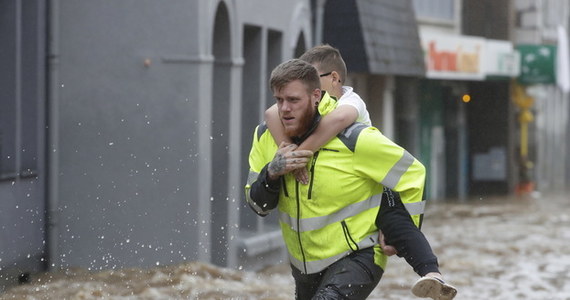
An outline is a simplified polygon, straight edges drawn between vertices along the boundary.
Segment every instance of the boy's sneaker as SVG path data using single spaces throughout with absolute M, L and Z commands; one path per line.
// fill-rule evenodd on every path
M 416 281 L 412 288 L 412 293 L 416 296 L 425 298 L 429 297 L 435 300 L 451 300 L 456 296 L 457 292 L 456 288 L 446 283 L 441 279 L 434 277 L 428 276 L 424 276 Z

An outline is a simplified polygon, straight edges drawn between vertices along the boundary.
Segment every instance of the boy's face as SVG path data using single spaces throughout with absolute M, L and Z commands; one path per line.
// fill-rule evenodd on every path
M 290 137 L 301 136 L 309 129 L 315 114 L 316 107 L 320 98 L 320 89 L 315 89 L 310 94 L 307 90 L 307 86 L 300 80 L 296 80 L 287 84 L 279 90 L 274 90 L 274 96 L 276 100 L 280 119 L 284 127 L 286 135 Z

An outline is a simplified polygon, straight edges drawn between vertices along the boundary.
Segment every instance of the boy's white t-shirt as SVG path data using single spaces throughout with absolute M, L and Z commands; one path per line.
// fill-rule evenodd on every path
M 354 92 L 352 87 L 348 86 L 343 86 L 342 88 L 343 92 L 342 96 L 338 100 L 338 106 L 343 105 L 350 105 L 354 107 L 358 113 L 357 121 L 371 126 L 371 122 L 370 118 L 369 113 L 366 108 L 366 105 L 359 95 Z

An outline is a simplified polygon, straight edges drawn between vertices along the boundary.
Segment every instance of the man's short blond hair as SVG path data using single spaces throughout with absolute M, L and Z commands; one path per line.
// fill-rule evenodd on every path
M 298 59 L 292 59 L 282 63 L 272 70 L 270 80 L 270 86 L 272 91 L 279 90 L 289 83 L 296 80 L 301 80 L 306 86 L 309 94 L 316 89 L 320 89 L 320 81 L 318 72 L 312 65 L 305 61 Z

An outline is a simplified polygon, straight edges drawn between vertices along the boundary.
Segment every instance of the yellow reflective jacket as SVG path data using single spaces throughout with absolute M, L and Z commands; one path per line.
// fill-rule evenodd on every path
M 283 175 L 278 182 L 268 183 L 266 177 L 267 164 L 272 160 L 278 147 L 264 123 L 256 128 L 249 158 L 250 172 L 245 189 L 247 202 L 257 214 L 264 216 L 277 206 L 279 214 L 279 221 L 291 263 L 303 273 L 309 274 L 321 271 L 331 264 L 357 250 L 375 246 L 375 263 L 385 269 L 386 257 L 381 251 L 377 242 L 378 229 L 375 224 L 384 185 L 400 193 L 402 200 L 417 226 L 420 221 L 420 215 L 424 213 L 422 197 L 425 179 L 425 167 L 405 150 L 381 134 L 378 129 L 359 123 L 354 123 L 314 153 L 308 165 L 310 183 L 306 185 L 298 183 L 292 174 Z M 319 105 L 319 112 L 324 115 L 336 107 L 336 101 L 325 93 Z

